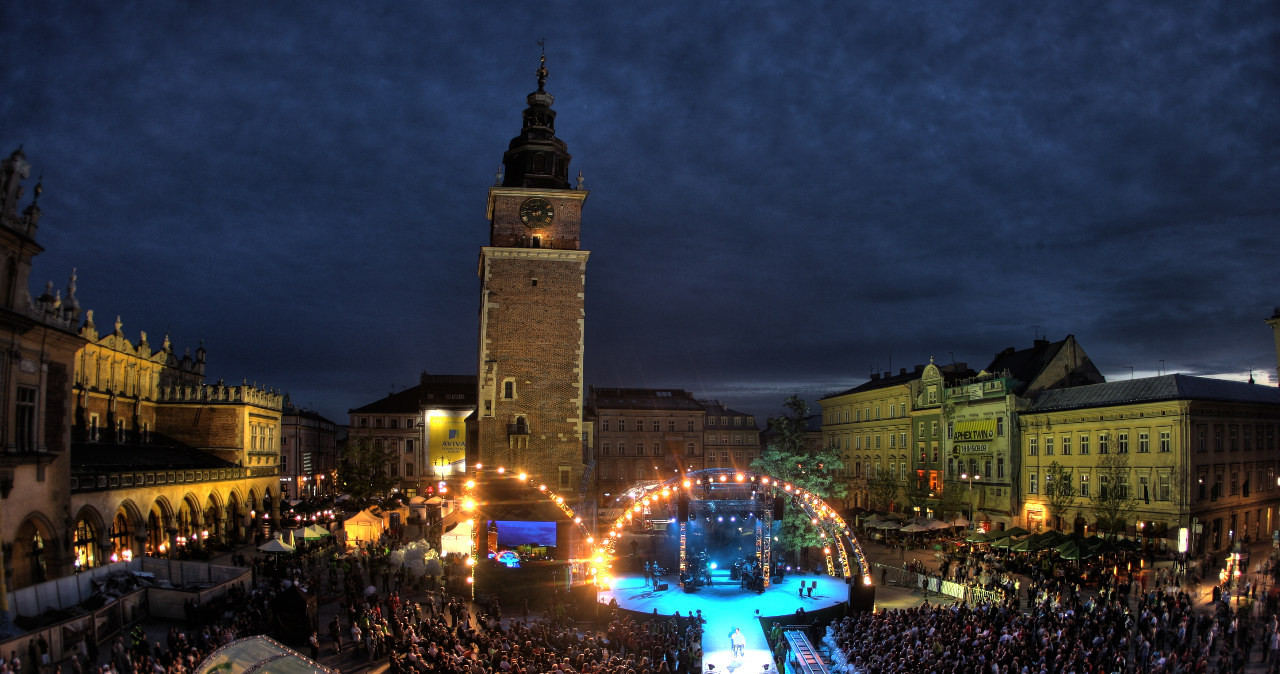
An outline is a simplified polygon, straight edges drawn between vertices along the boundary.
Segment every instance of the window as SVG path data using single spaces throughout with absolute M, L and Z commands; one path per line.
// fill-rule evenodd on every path
M 1005 419 L 1002 417 L 996 417 L 996 437 L 1004 437 L 1004 423 Z
M 618 452 L 618 456 L 626 456 L 626 443 L 619 440 L 617 447 Z
M 686 456 L 693 456 L 696 454 L 695 443 L 689 442 L 686 446 Z
M 559 489 L 568 489 L 571 485 L 571 470 L 569 466 L 559 466 L 558 472 L 559 474 Z
M 394 462 L 390 464 L 390 477 L 399 477 L 399 465 Z
M 925 424 L 923 420 L 918 423 L 917 433 L 919 437 L 923 437 L 925 434 Z
M 374 427 L 377 428 L 383 428 L 383 419 L 381 418 L 375 418 L 374 421 Z
M 881 446 L 881 436 L 877 434 L 877 435 L 874 436 L 875 440 L 875 448 L 879 449 Z
M 1207 433 L 1205 428 L 1202 426 L 1197 428 L 1197 451 L 1202 452 L 1207 451 Z
M 1039 437 L 1031 437 L 1028 441 L 1028 456 L 1037 456 L 1039 453 Z
M 405 469 L 405 477 L 414 477 L 414 464 L 411 462 L 407 462 Z
M 601 444 L 601 456 L 610 456 L 611 452 L 611 442 L 606 441 Z
M 1045 437 L 1044 440 L 1045 451 L 1044 452 L 1045 456 L 1052 456 L 1055 454 L 1054 441 L 1054 437 Z
M 1234 496 L 1239 495 L 1240 491 L 1239 486 L 1239 471 L 1233 470 L 1230 474 L 1230 495 Z
M 895 407 L 893 404 L 889 404 L 887 408 L 886 417 L 890 419 L 894 418 L 895 414 Z
M 937 391 L 936 387 L 930 387 L 928 390 L 928 402 L 931 404 L 936 404 L 938 400 L 937 395 Z
M 724 444 L 725 445 L 730 444 L 729 441 L 729 435 L 727 434 L 722 434 L 720 437 L 720 444 Z
M 878 405 L 874 407 L 875 413 L 875 420 L 880 420 L 881 418 L 881 409 Z
M 706 425 L 711 426 L 717 425 L 716 424 L 716 417 L 714 416 L 708 416 L 706 421 Z
M 932 445 L 932 462 L 937 463 L 939 459 L 939 448 L 938 443 L 934 442 Z
M 1108 495 L 1109 479 L 1108 475 L 1099 475 L 1100 497 L 1105 499 Z
M 1037 473 L 1031 472 L 1029 475 L 1028 489 L 1028 493 L 1034 495 L 1039 494 L 1038 487 L 1038 478 Z
M 935 420 L 931 421 L 930 428 L 930 436 L 937 436 L 938 432 L 938 422 Z
M 1088 498 L 1090 496 L 1089 491 L 1089 473 L 1080 473 L 1079 490 L 1079 496 Z
M 899 436 L 900 446 L 905 448 L 907 445 L 907 433 L 901 432 Z
M 734 456 L 735 462 L 741 465 L 743 461 L 743 453 L 739 450 L 734 450 Z
M 906 415 L 906 404 L 904 403 L 900 403 L 899 408 L 899 416 L 905 417 Z
M 947 439 L 953 439 L 954 427 L 954 422 L 947 422 Z
M 1232 425 L 1229 429 L 1230 447 L 1230 451 L 1239 451 L 1239 430 L 1238 426 Z
M 1214 452 L 1222 452 L 1224 448 L 1223 439 L 1223 431 L 1221 426 L 1214 426 Z
M 660 421 L 656 420 L 652 420 L 652 432 L 661 432 Z
M 693 431 L 695 430 L 694 426 L 694 422 L 691 418 L 687 423 L 687 430 L 689 431 Z
M 742 424 L 742 418 L 740 417 L 734 417 L 734 426 L 741 426 Z
M 601 423 L 601 430 L 606 432 L 610 430 L 610 419 L 602 419 L 600 423 Z
M 637 456 L 643 456 L 645 453 L 645 445 L 642 441 L 636 444 L 636 452 Z
M 1082 455 L 1088 455 L 1090 452 L 1090 436 L 1086 434 L 1082 434 L 1079 438 L 1079 453 Z
M 389 429 L 398 429 L 398 419 L 392 417 L 389 421 Z
M 1068 435 L 1064 435 L 1062 439 L 1061 450 L 1061 455 L 1066 456 L 1071 454 L 1071 450 L 1072 436 Z
M 1117 452 L 1121 454 L 1125 454 L 1129 452 L 1128 431 L 1118 431 L 1117 446 Z
M 625 432 L 626 428 L 626 419 L 618 419 L 618 432 Z
M 725 426 L 729 425 L 728 424 L 728 417 L 726 416 L 721 416 L 720 419 L 720 425 Z
M 15 416 L 15 440 L 18 451 L 25 452 L 35 451 L 37 438 L 35 418 L 35 407 L 37 392 L 36 387 L 18 386 Z
M 653 456 L 661 456 L 661 447 L 660 443 L 653 443 L 651 452 Z
M 996 477 L 999 479 L 1005 479 L 1005 459 L 1002 455 L 1001 457 L 997 457 L 997 470 Z
M 856 451 L 862 449 L 862 436 L 855 436 L 854 441 Z
M 414 454 L 414 443 L 412 439 L 406 439 L 405 442 L 405 454 Z
M 893 433 L 889 433 L 889 448 L 896 448 L 896 442 L 897 438 Z
M 1167 473 L 1157 476 L 1156 501 L 1171 501 L 1171 475 Z
M 676 428 L 676 424 L 675 420 L 668 420 L 668 432 L 675 432 Z
M 99 440 L 100 417 L 98 413 L 91 413 L 90 416 L 89 440 L 95 442 Z
M 1103 433 L 1098 435 L 1098 454 L 1109 454 L 1109 437 L 1107 433 Z
M 1149 481 L 1149 477 L 1145 475 L 1141 475 L 1138 479 L 1138 489 L 1137 498 L 1149 502 L 1151 495 Z
M 1150 449 L 1149 431 L 1145 430 L 1140 430 L 1138 434 L 1138 453 L 1149 453 Z

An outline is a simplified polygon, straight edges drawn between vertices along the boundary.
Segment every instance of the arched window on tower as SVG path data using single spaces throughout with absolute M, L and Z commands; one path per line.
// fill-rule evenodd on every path
M 534 155 L 534 160 L 533 173 L 545 173 L 546 169 L 546 159 L 544 153 L 538 153 Z

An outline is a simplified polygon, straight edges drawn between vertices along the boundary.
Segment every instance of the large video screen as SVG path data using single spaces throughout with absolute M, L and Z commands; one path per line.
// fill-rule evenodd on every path
M 490 521 L 490 527 L 497 529 L 497 543 L 500 548 L 516 548 L 522 546 L 545 547 L 557 547 L 556 523 L 548 521 L 500 521 Z

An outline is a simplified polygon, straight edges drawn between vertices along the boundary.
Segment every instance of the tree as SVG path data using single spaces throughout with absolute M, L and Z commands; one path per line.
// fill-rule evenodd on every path
M 785 406 L 791 414 L 769 419 L 768 423 L 775 435 L 766 448 L 751 464 L 751 470 L 772 479 L 798 487 L 823 499 L 843 498 L 847 492 L 847 484 L 835 476 L 845 457 L 834 445 L 811 449 L 804 443 L 809 414 L 807 402 L 795 396 L 786 399 Z M 796 552 L 803 548 L 822 545 L 824 542 L 810 520 L 799 507 L 785 508 L 782 526 L 782 547 L 789 548 Z
M 890 511 L 897 497 L 899 485 L 898 481 L 890 471 L 879 468 L 873 477 L 868 478 L 868 489 L 872 503 L 883 510 Z
M 395 453 L 381 445 L 374 444 L 368 436 L 357 436 L 352 438 L 343 452 L 338 472 L 338 480 L 344 493 L 348 494 L 360 507 L 364 508 L 385 498 L 397 482 L 389 476 L 388 466 L 396 459 Z
M 964 483 L 952 480 L 943 484 L 939 504 L 940 518 L 950 521 L 954 520 L 956 516 L 964 513 L 966 505 L 965 497 L 966 493 L 963 489 Z
M 921 478 L 917 476 L 916 479 L 908 480 L 905 492 L 905 497 L 912 512 L 922 516 L 933 493 L 928 484 Z
M 1137 500 L 1129 494 L 1128 480 L 1130 469 L 1127 454 L 1114 453 L 1100 456 L 1094 473 L 1098 476 L 1099 490 L 1092 500 L 1092 509 L 1097 519 L 1099 529 L 1114 534 L 1125 530 L 1128 520 L 1137 507 Z
M 1044 471 L 1044 495 L 1053 526 L 1055 530 L 1061 530 L 1063 514 L 1074 504 L 1076 496 L 1076 490 L 1072 480 L 1072 473 L 1070 469 L 1054 460 Z

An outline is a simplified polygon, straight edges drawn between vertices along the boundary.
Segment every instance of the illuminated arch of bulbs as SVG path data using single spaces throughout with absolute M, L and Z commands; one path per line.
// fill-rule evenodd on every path
M 538 484 L 537 490 L 564 513 L 577 527 L 582 538 L 591 549 L 590 558 L 571 558 L 570 562 L 586 563 L 588 575 L 594 579 L 598 570 L 604 568 L 606 558 L 604 548 L 596 545 L 595 538 L 583 523 L 582 519 L 569 506 L 564 496 L 556 493 L 544 484 Z M 475 565 L 479 554 L 479 517 L 475 514 L 477 503 L 475 496 L 476 480 L 472 478 L 465 481 L 461 507 L 466 512 L 472 513 L 471 554 L 467 562 L 468 568 L 467 582 L 474 598 Z M 509 470 L 500 466 L 490 471 L 490 475 L 497 475 L 526 484 L 530 483 L 529 475 L 524 470 L 518 469 Z M 478 475 L 485 467 L 478 463 L 475 467 Z
M 771 477 L 731 468 L 708 468 L 690 472 L 655 485 L 648 486 L 629 508 L 612 523 L 600 551 L 593 555 L 598 564 L 602 562 L 601 557 L 612 559 L 614 546 L 621 538 L 624 529 L 641 515 L 647 507 L 670 498 L 678 498 L 682 490 L 688 490 L 705 482 L 720 483 L 756 483 L 763 487 L 774 489 L 775 495 L 788 495 L 793 503 L 799 505 L 810 519 L 813 526 L 820 528 L 820 537 L 829 542 L 823 546 L 829 569 L 833 568 L 831 539 L 834 539 L 845 578 L 853 574 L 849 558 L 853 558 L 864 585 L 872 585 L 870 565 L 847 524 L 830 505 L 814 494 L 793 485 L 775 480 Z

